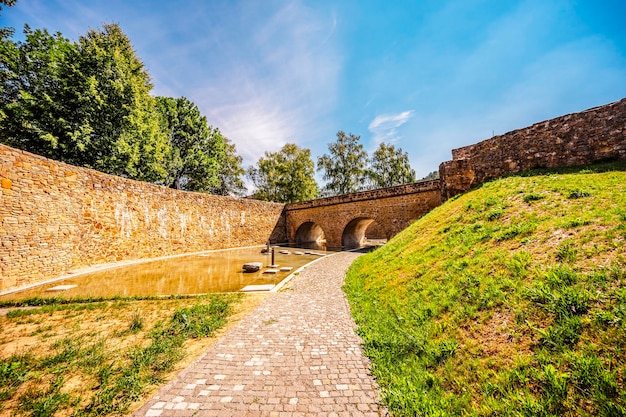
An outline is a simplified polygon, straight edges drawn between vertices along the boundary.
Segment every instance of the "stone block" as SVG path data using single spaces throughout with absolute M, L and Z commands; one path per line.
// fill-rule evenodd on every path
M 245 263 L 242 267 L 243 271 L 248 273 L 251 272 L 256 272 L 260 270 L 263 266 L 264 265 L 260 262 L 248 262 L 250 263 Z
M 0 180 L 0 184 L 1 188 L 10 190 L 11 189 L 13 184 L 11 180 L 7 178 L 3 178 Z

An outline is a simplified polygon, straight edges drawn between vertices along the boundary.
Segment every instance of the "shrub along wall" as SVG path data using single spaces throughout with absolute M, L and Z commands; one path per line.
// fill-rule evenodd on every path
M 285 241 L 284 222 L 281 218 L 282 204 L 173 190 L 164 187 L 117 177 L 55 161 L 5 146 L 0 144 L 0 290 L 29 284 L 57 276 L 76 268 L 106 262 L 163 256 L 198 251 L 263 244 L 271 237 L 273 241 Z

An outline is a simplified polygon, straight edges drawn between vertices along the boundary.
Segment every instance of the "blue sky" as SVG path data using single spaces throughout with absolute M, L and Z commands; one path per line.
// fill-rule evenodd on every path
M 152 76 L 155 95 L 185 96 L 197 104 L 210 123 L 235 142 L 246 166 L 255 163 L 264 151 L 276 151 L 289 142 L 311 149 L 314 158 L 325 153 L 339 130 L 358 134 L 370 154 L 382 140 L 408 151 L 411 163 L 419 178 L 438 168 L 439 163 L 452 158 L 449 150 L 554 117 L 626 98 L 626 2 L 622 0 L 530 0 L 342 1 L 204 0 L 171 1 L 149 0 L 19 0 L 16 6 L 2 11 L 0 26 L 13 26 L 19 34 L 24 23 L 76 39 L 90 28 L 98 28 L 105 22 L 119 22 Z

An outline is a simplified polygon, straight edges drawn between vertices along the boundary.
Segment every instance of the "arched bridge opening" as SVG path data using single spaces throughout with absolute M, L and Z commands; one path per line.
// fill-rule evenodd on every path
M 370 240 L 388 240 L 387 232 L 383 226 L 375 220 L 367 228 L 365 234 L 365 239 L 369 241 Z
M 297 230 L 295 238 L 295 243 L 300 246 L 306 247 L 317 248 L 324 245 L 326 241 L 326 239 L 324 231 L 320 225 L 314 222 L 309 221 L 302 224 Z
M 342 247 L 350 249 L 360 247 L 364 245 L 366 240 L 367 235 L 366 233 L 370 225 L 374 224 L 375 226 L 379 226 L 374 219 L 365 217 L 360 217 L 352 220 L 345 226 L 342 236 Z M 381 233 L 379 229 L 375 227 L 376 231 L 375 234 L 377 235 Z

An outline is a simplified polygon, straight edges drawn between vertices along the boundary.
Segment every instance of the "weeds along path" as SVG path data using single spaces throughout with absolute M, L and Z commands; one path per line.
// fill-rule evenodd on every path
M 281 291 L 271 296 L 226 334 L 199 359 L 182 372 L 137 412 L 135 416 L 169 416 L 316 415 L 378 416 L 385 414 L 379 408 L 378 390 L 369 370 L 371 365 L 361 350 L 361 341 L 355 332 L 355 325 L 342 289 L 346 269 L 360 255 L 355 253 L 340 253 L 320 260 L 305 269 Z

